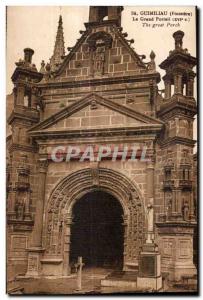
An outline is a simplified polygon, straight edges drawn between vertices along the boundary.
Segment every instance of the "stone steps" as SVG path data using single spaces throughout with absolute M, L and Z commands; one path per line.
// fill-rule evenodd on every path
M 119 271 L 115 271 L 113 272 L 105 277 L 105 278 L 101 280 L 101 286 L 104 287 L 109 287 L 128 288 L 137 288 L 137 272 L 129 272 Z
M 9 295 L 14 295 L 23 294 L 24 288 L 16 284 L 12 284 L 12 285 L 8 287 L 7 292 Z

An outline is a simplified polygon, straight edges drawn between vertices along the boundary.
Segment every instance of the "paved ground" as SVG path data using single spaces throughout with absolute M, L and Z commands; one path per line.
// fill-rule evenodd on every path
M 48 277 L 50 278 L 37 279 L 39 278 L 33 279 L 22 279 L 18 280 L 18 285 L 23 286 L 25 294 L 67 294 L 90 293 L 101 293 L 100 288 L 100 280 L 113 271 L 110 269 L 86 269 L 83 271 L 82 284 L 82 290 L 77 292 L 77 279 L 76 275 L 72 275 L 71 277 L 67 278 L 54 278 Z
M 101 287 L 100 284 L 101 279 L 102 279 L 112 272 L 112 269 L 92 268 L 90 269 L 84 269 L 83 273 L 82 282 L 82 290 L 77 292 L 77 280 L 76 275 L 72 275 L 71 277 L 67 278 L 47 278 L 39 279 L 41 278 L 31 279 L 21 279 L 14 283 L 14 286 L 19 286 L 23 288 L 23 294 L 65 294 L 63 295 L 72 294 L 92 294 L 115 293 L 133 293 L 137 292 L 128 288 L 113 288 Z M 183 288 L 185 287 L 166 287 L 165 292 L 194 292 L 194 290 L 188 289 Z

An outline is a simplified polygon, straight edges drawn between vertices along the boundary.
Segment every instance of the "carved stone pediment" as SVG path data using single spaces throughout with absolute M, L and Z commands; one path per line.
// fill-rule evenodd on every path
M 65 108 L 36 125 L 29 130 L 30 135 L 38 137 L 43 134 L 43 137 L 53 134 L 56 138 L 59 134 L 70 132 L 76 132 L 80 130 L 81 135 L 83 130 L 98 130 L 107 128 L 110 129 L 117 128 L 115 129 L 124 128 L 137 128 L 137 132 L 143 132 L 148 129 L 151 133 L 155 129 L 159 132 L 164 124 L 161 121 L 155 118 L 148 116 L 133 109 L 117 103 L 111 100 L 102 97 L 97 94 L 90 94 Z M 73 116 L 77 113 L 77 118 Z

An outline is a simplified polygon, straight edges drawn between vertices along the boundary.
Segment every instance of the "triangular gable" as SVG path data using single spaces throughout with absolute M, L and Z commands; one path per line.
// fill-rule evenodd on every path
M 95 101 L 94 101 L 82 109 L 75 113 L 58 121 L 52 125 L 47 128 L 46 131 L 61 131 L 66 130 L 68 131 L 78 129 L 82 130 L 91 129 L 100 129 L 104 128 L 111 129 L 109 128 L 129 127 L 143 125 L 142 121 L 127 116 L 117 111 L 111 109 L 103 105 L 99 104 Z
M 115 25 L 110 25 L 110 30 L 107 31 L 111 36 L 113 41 L 113 45 L 110 49 L 110 55 L 108 59 L 108 67 L 105 73 L 111 73 L 113 74 L 121 71 L 126 72 L 134 71 L 138 69 L 147 70 L 146 66 L 143 62 L 139 56 L 130 46 L 126 39 Z M 87 42 L 93 33 L 92 33 L 91 29 L 87 29 L 78 40 L 74 47 L 72 47 L 69 53 L 65 58 L 59 68 L 55 73 L 55 77 L 73 77 L 89 76 L 91 72 L 90 69 L 91 62 L 90 61 L 90 52 L 88 42 Z M 106 32 L 103 31 L 105 35 Z
M 140 124 L 145 125 L 162 125 L 162 122 L 154 118 L 148 116 L 124 106 L 102 97 L 96 94 L 90 94 L 65 108 L 36 125 L 32 127 L 29 131 L 36 131 L 53 129 L 57 129 L 57 128 L 66 130 L 69 126 L 67 122 L 68 119 L 72 118 L 72 116 L 76 116 L 81 118 L 83 112 L 85 112 L 87 107 L 90 106 L 91 108 L 91 117 L 97 117 L 97 108 L 102 108 L 113 111 L 114 113 L 111 118 L 115 120 L 111 127 L 124 126 L 124 127 L 140 125 Z M 94 120 L 91 121 L 91 118 L 86 115 L 85 119 L 88 119 L 86 125 L 84 123 L 84 128 L 87 128 L 91 126 L 95 128 Z M 124 116 L 123 121 L 117 122 L 119 116 Z M 67 120 L 65 124 L 63 120 Z M 78 129 L 77 124 L 75 129 Z M 100 126 L 103 124 L 99 124 L 99 128 Z M 109 124 L 106 125 L 109 127 Z
M 147 69 L 145 64 L 143 62 L 138 54 L 131 48 L 129 44 L 120 31 L 116 28 L 114 28 L 116 38 L 121 42 L 126 49 L 131 56 L 134 61 L 135 62 L 139 65 L 138 66 L 144 69 Z

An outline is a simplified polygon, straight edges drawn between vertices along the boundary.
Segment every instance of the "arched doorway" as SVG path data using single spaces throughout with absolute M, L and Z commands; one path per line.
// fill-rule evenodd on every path
M 72 268 L 71 262 L 75 258 L 71 252 L 71 243 L 73 228 L 73 221 L 76 225 L 76 218 L 74 221 L 74 214 L 77 215 L 75 212 L 84 210 L 76 207 L 86 197 L 90 198 L 93 193 L 97 192 L 111 198 L 107 203 L 116 203 L 122 207 L 120 211 L 114 207 L 108 210 L 113 212 L 117 211 L 118 215 L 114 219 L 119 220 L 120 227 L 123 222 L 122 228 L 123 232 L 123 242 L 118 244 L 124 246 L 123 255 L 123 270 L 127 270 L 138 267 L 138 257 L 140 249 L 144 241 L 145 224 L 144 205 L 144 200 L 137 184 L 121 173 L 111 169 L 103 168 L 94 169 L 87 168 L 71 173 L 60 181 L 53 190 L 45 207 L 44 229 L 43 233 L 44 239 L 45 251 L 43 256 L 46 261 L 46 268 L 49 262 L 55 264 L 51 269 L 55 274 L 69 275 Z M 94 198 L 99 202 L 102 197 Z M 53 256 L 57 260 L 53 262 Z M 104 205 L 99 206 L 104 209 Z M 117 258 L 120 256 L 117 253 Z M 74 252 L 78 255 L 77 251 Z
M 70 246 L 70 260 L 71 264 L 77 261 L 78 256 L 82 256 L 86 267 L 96 267 L 122 269 L 123 265 L 124 239 L 123 214 L 123 209 L 119 201 L 109 193 L 100 190 L 90 192 L 81 197 L 74 205 L 72 209 L 73 223 L 71 227 Z

